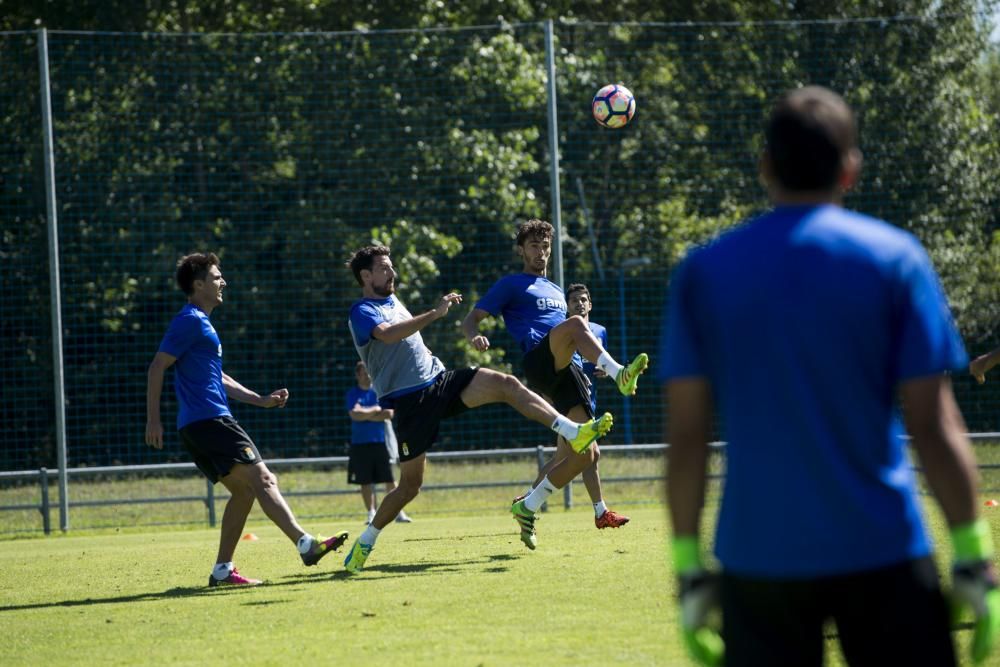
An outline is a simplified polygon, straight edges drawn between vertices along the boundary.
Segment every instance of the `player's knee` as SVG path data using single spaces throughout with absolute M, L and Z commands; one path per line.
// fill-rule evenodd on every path
M 268 489 L 277 488 L 278 484 L 278 477 L 266 467 L 262 467 L 257 476 L 257 485 L 262 489 Z
M 419 495 L 422 484 L 422 479 L 420 480 L 407 480 L 405 483 L 402 479 L 396 489 L 396 492 L 401 494 L 403 498 L 407 503 L 413 500 Z
M 593 468 L 595 472 L 599 461 L 601 456 L 601 452 L 595 441 L 591 448 L 591 456 L 593 463 Z
M 513 395 L 524 390 L 524 386 L 519 379 L 512 375 L 502 374 L 502 380 L 504 387 L 506 393 Z
M 573 315 L 566 319 L 567 326 L 572 328 L 576 332 L 580 332 L 589 331 L 589 327 L 580 315 Z

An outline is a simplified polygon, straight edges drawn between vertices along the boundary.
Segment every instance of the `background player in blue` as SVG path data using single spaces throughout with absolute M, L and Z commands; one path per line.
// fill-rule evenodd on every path
M 648 364 L 647 354 L 639 354 L 626 368 L 617 363 L 594 336 L 584 319 L 576 315 L 566 318 L 567 307 L 562 289 L 546 278 L 553 231 L 549 222 L 533 219 L 519 226 L 516 238 L 516 249 L 523 262 L 522 272 L 506 276 L 495 283 L 462 322 L 463 333 L 475 349 L 485 351 L 490 345 L 488 338 L 479 332 L 479 323 L 488 316 L 502 315 L 505 325 L 524 353 L 523 364 L 528 386 L 548 398 L 559 412 L 577 421 L 593 416 L 589 383 L 579 364 L 571 363 L 577 353 L 594 364 L 615 381 L 620 391 L 626 396 L 634 394 L 638 379 Z M 560 440 L 551 468 L 526 494 L 515 499 L 510 510 L 522 528 L 534 522 L 535 514 L 553 491 L 561 488 L 597 460 L 600 451 L 596 446 L 578 453 Z
M 620 527 L 629 522 L 629 517 L 620 514 L 608 508 L 604 500 L 598 466 L 600 452 L 595 448 L 595 455 L 593 464 L 584 469 L 581 476 L 595 511 L 595 526 L 599 529 Z M 593 305 L 588 287 L 581 283 L 573 283 L 566 289 L 566 301 L 569 314 L 579 316 L 585 321 L 602 348 L 607 349 L 607 332 L 604 326 L 591 321 L 589 317 Z M 605 376 L 604 372 L 577 354 L 573 359 L 573 364 L 579 364 L 589 382 L 591 414 L 596 414 L 597 399 L 596 378 Z M 560 452 L 557 444 L 557 453 L 541 470 L 533 485 L 537 486 L 558 460 L 566 456 L 568 452 Z
M 355 370 L 356 386 L 347 391 L 345 403 L 348 414 L 352 421 L 348 468 L 348 483 L 360 485 L 360 492 L 367 514 L 366 523 L 370 523 L 375 516 L 377 505 L 374 484 L 383 483 L 387 494 L 396 486 L 389 453 L 386 444 L 386 426 L 392 418 L 393 410 L 379 407 L 377 397 L 371 386 L 371 380 L 363 361 L 358 361 Z M 401 523 L 409 523 L 412 519 L 402 510 L 394 519 Z
M 183 445 L 203 474 L 213 482 L 221 481 L 231 494 L 222 517 L 219 549 L 209 585 L 254 585 L 262 582 L 242 576 L 233 565 L 233 556 L 255 498 L 265 513 L 297 546 L 302 560 L 308 566 L 314 565 L 329 552 L 340 547 L 349 536 L 345 530 L 328 539 L 315 538 L 301 528 L 277 487 L 277 480 L 261 459 L 255 444 L 233 417 L 228 402 L 229 398 L 263 408 L 284 407 L 289 397 L 288 389 L 282 388 L 262 397 L 222 371 L 222 345 L 209 317 L 214 309 L 223 303 L 223 291 L 227 284 L 219 268 L 219 258 L 213 253 L 194 253 L 180 259 L 176 273 L 176 282 L 189 301 L 173 319 L 148 370 L 146 444 L 158 449 L 163 448 L 163 430 L 160 413 L 160 402 L 165 371 L 175 366 L 174 385 L 179 407 L 177 425 Z
M 577 423 L 559 414 L 544 399 L 528 389 L 512 376 L 487 369 L 467 368 L 448 371 L 424 344 L 420 331 L 433 322 L 447 315 L 451 307 L 461 301 L 461 294 L 445 294 L 433 309 L 413 317 L 395 295 L 395 274 L 388 247 L 366 246 L 356 251 L 348 264 L 364 297 L 352 305 L 348 322 L 355 348 L 367 367 L 380 404 L 394 409 L 399 444 L 400 484 L 384 498 L 371 523 L 353 545 L 344 564 L 349 573 L 357 573 L 362 570 L 382 529 L 420 492 L 426 465 L 426 452 L 434 445 L 441 421 L 486 404 L 505 402 L 525 416 L 550 428 L 567 439 L 577 451 L 583 451 L 612 427 L 610 414 L 582 423 Z M 521 526 L 521 540 L 533 550 L 536 543 L 532 522 Z
M 955 665 L 948 608 L 941 592 L 900 421 L 897 399 L 930 488 L 950 525 L 954 559 L 952 595 L 959 604 L 975 608 L 974 661 L 986 660 L 1000 628 L 1000 592 L 996 588 L 990 527 L 979 517 L 975 460 L 947 372 L 966 367 L 967 359 L 938 280 L 924 250 L 911 234 L 840 206 L 842 193 L 856 183 L 861 162 L 854 116 L 842 98 L 825 88 L 805 87 L 780 97 L 767 124 L 760 174 L 775 208 L 691 252 L 673 275 L 660 355 L 669 442 L 667 476 L 674 570 L 679 575 L 682 629 L 690 653 L 705 664 L 745 665 L 822 665 L 824 622 L 834 620 L 844 656 L 851 665 Z M 701 565 L 697 543 L 713 408 L 717 405 L 726 446 L 726 475 L 714 549 L 723 570 L 719 580 Z M 706 622 L 706 614 L 718 600 L 722 610 L 722 638 Z

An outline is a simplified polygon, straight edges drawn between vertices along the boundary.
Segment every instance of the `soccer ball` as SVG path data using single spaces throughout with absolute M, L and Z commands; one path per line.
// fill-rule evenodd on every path
M 624 127 L 634 116 L 636 109 L 636 103 L 632 91 L 620 84 L 610 84 L 601 88 L 596 94 L 592 103 L 592 110 L 595 120 L 602 126 L 614 129 Z

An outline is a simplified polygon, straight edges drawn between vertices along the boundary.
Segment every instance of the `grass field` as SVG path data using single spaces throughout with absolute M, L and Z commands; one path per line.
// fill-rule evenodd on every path
M 511 474 L 511 487 L 426 492 L 413 505 L 414 524 L 387 526 L 362 576 L 349 578 L 341 571 L 342 553 L 330 556 L 313 569 L 302 566 L 294 547 L 255 508 L 247 528 L 261 539 L 241 542 L 235 559 L 242 572 L 268 583 L 255 589 L 208 589 L 205 585 L 217 545 L 218 529 L 204 527 L 204 508 L 164 505 L 93 508 L 96 528 L 47 537 L 24 533 L 0 542 L 0 625 L 6 641 L 0 659 L 3 665 L 71 664 L 245 664 L 442 665 L 689 665 L 678 637 L 674 581 L 665 563 L 666 521 L 657 482 L 606 484 L 606 498 L 634 519 L 625 529 L 596 531 L 582 486 L 575 489 L 577 507 L 565 512 L 557 495 L 539 524 L 540 549 L 530 553 L 521 544 L 506 507 L 525 472 L 523 463 L 433 467 L 428 483 L 475 477 L 494 480 Z M 360 501 L 354 496 L 294 497 L 292 504 L 309 530 L 325 533 L 344 528 L 355 536 L 362 530 Z M 166 479 L 95 484 L 85 490 L 91 495 L 149 492 L 149 484 L 163 484 L 166 492 L 182 481 Z M 281 475 L 285 489 L 328 488 L 343 472 L 300 472 Z M 606 475 L 657 470 L 657 458 L 601 462 Z M 943 571 L 950 555 L 943 522 L 932 501 L 926 501 Z M 129 526 L 143 509 L 162 514 L 165 526 Z M 1000 544 L 1000 508 L 983 508 Z M 835 642 L 828 641 L 828 665 L 843 665 Z M 714 494 L 705 518 L 715 518 Z M 964 658 L 968 632 L 959 633 Z

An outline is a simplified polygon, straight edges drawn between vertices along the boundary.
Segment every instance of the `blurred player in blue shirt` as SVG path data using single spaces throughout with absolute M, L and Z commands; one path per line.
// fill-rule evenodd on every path
M 177 263 L 176 282 L 189 301 L 173 319 L 148 370 L 146 444 L 157 449 L 163 448 L 163 428 L 159 411 L 165 371 L 175 366 L 174 384 L 179 406 L 177 425 L 182 443 L 201 472 L 213 483 L 221 481 L 231 494 L 223 515 L 217 562 L 209 579 L 209 586 L 230 585 L 255 585 L 262 582 L 241 575 L 233 563 L 233 556 L 254 501 L 258 502 L 265 513 L 297 546 L 302 560 L 306 566 L 315 565 L 323 556 L 342 545 L 349 535 L 344 530 L 331 538 L 315 538 L 301 528 L 278 488 L 276 479 L 262 460 L 255 444 L 231 414 L 228 398 L 264 408 L 284 407 L 290 395 L 284 387 L 262 397 L 222 371 L 222 344 L 209 318 L 214 309 L 223 303 L 223 291 L 226 286 L 215 253 L 194 253 L 184 257 Z
M 980 660 L 989 652 L 1000 620 L 989 528 L 977 515 L 976 465 L 947 372 L 966 367 L 967 358 L 936 275 L 923 248 L 911 234 L 881 221 L 840 207 L 842 195 L 858 179 L 861 163 L 854 115 L 840 96 L 821 87 L 806 87 L 780 97 L 768 121 L 761 174 L 775 208 L 691 252 L 672 277 L 658 372 L 668 413 L 668 501 L 673 530 L 674 569 L 680 578 L 682 630 L 690 652 L 704 664 L 744 665 L 822 665 L 825 621 L 835 622 L 846 661 L 853 665 L 955 665 L 948 608 L 940 589 L 897 405 L 901 398 L 905 422 L 931 488 L 951 528 L 955 556 L 953 594 L 978 610 L 973 653 Z M 722 568 L 721 581 L 701 565 L 697 544 L 713 411 L 717 409 L 726 446 L 726 474 L 714 550 Z M 718 601 L 722 610 L 722 638 L 707 623 L 706 612 Z
M 367 513 L 367 523 L 371 523 L 377 509 L 374 484 L 384 483 L 386 495 L 396 487 L 387 442 L 387 424 L 391 423 L 393 411 L 379 406 L 377 396 L 371 385 L 371 380 L 363 361 L 358 361 L 355 368 L 356 386 L 347 391 L 345 405 L 351 421 L 351 440 L 348 467 L 348 483 L 360 485 L 360 491 Z M 394 519 L 401 523 L 408 523 L 412 520 L 403 510 Z

